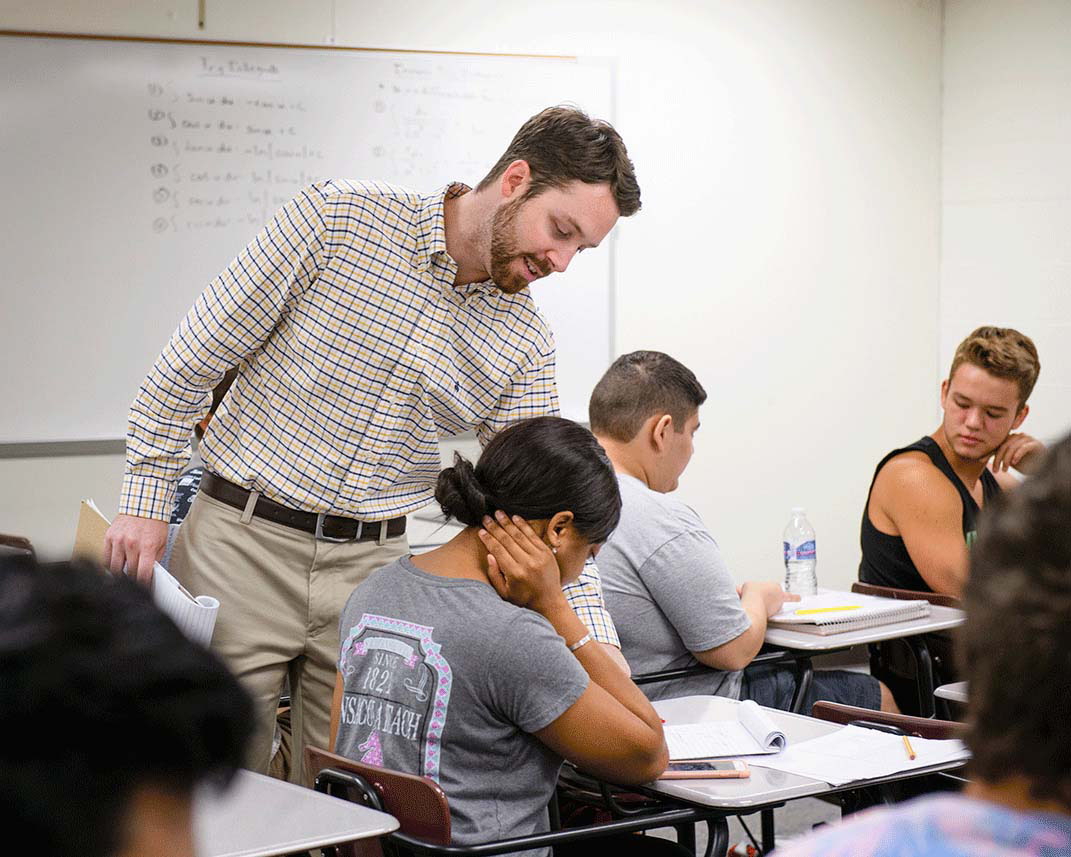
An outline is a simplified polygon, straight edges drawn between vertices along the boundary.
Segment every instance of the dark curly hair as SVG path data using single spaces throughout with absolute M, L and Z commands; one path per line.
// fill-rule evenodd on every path
M 1051 449 L 1038 473 L 994 503 L 980 521 L 979 536 L 971 550 L 971 568 L 963 599 L 967 618 L 958 652 L 970 687 L 968 743 L 973 755 L 971 765 L 975 775 L 993 783 L 1018 774 L 1030 781 L 1031 794 L 1038 799 L 1054 799 L 1071 809 L 1071 434 Z
M 580 535 L 593 545 L 604 542 L 616 527 L 620 516 L 621 502 L 616 476 L 605 452 L 591 433 L 577 423 L 558 417 L 539 417 L 518 422 L 501 431 L 488 444 L 475 467 L 457 453 L 454 466 L 440 472 L 434 496 L 445 515 L 469 526 L 479 526 L 483 517 L 498 510 L 530 520 L 545 520 L 562 511 L 573 512 L 573 526 Z

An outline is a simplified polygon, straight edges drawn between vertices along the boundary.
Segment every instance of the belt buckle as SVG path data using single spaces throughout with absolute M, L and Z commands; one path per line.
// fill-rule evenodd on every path
M 349 538 L 331 537 L 325 535 L 323 531 L 323 522 L 328 513 L 317 513 L 314 537 L 317 541 L 333 543 L 344 543 L 359 540 L 362 534 L 363 526 L 364 521 L 357 521 L 357 527 L 355 535 Z

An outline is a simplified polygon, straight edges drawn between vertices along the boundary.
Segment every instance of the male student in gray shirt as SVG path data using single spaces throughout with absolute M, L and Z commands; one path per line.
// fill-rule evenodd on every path
M 700 663 L 713 669 L 707 674 L 642 686 L 651 699 L 707 694 L 752 699 L 765 706 L 788 709 L 794 689 L 794 676 L 788 667 L 762 666 L 743 672 L 762 646 L 768 617 L 799 596 L 785 594 L 777 582 L 746 582 L 737 587 L 716 543 L 693 508 L 667 495 L 674 490 L 693 453 L 693 437 L 699 426 L 699 408 L 707 396 L 692 371 L 662 352 L 637 351 L 617 359 L 594 389 L 589 406 L 590 427 L 608 454 L 618 475 L 622 501 L 621 522 L 598 556 L 606 605 L 618 629 L 623 653 L 635 674 L 687 667 Z M 895 712 L 891 693 L 869 675 L 833 670 L 815 672 L 805 711 L 817 698 Z

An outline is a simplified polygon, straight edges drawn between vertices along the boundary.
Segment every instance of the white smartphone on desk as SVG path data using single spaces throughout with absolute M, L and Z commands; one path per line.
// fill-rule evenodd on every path
M 677 779 L 736 778 L 747 778 L 750 774 L 748 766 L 745 762 L 738 760 L 698 760 L 694 761 L 680 761 L 670 762 L 666 770 L 658 779 Z

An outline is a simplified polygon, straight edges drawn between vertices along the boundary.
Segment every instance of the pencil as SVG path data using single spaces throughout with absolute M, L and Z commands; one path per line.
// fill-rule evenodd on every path
M 902 738 L 909 760 L 916 760 L 916 754 L 907 736 L 905 734 Z

